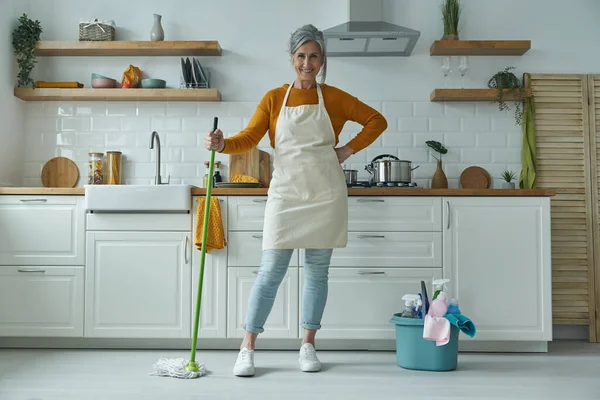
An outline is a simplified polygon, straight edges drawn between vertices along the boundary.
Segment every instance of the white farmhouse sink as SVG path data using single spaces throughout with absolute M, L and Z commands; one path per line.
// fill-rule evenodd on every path
M 92 211 L 128 211 L 132 212 L 139 211 L 190 211 L 192 203 L 191 194 L 191 185 L 174 184 L 162 185 L 152 185 L 85 185 L 85 209 Z

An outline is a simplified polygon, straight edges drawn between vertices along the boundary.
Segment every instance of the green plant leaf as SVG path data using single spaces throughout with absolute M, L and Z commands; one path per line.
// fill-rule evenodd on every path
M 18 20 L 19 24 L 14 30 L 12 34 L 12 43 L 14 51 L 20 71 L 17 76 L 18 80 L 18 86 L 22 87 L 30 85 L 35 88 L 35 84 L 30 74 L 37 62 L 34 52 L 36 43 L 39 41 L 42 31 L 40 21 L 34 21 L 28 18 L 27 14 L 23 14 Z

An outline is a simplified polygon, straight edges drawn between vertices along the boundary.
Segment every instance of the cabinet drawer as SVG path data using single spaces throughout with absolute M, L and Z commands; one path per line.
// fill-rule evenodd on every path
M 442 232 L 442 212 L 441 208 L 442 200 L 438 197 L 420 197 L 364 196 L 360 197 L 350 196 L 348 200 L 349 214 L 349 231 L 385 231 L 408 232 Z
M 377 267 L 402 267 L 406 268 L 419 267 L 442 268 L 442 232 L 350 232 L 348 236 L 348 244 L 346 248 L 334 249 L 331 261 L 331 267 L 360 267 L 364 268 Z M 300 265 L 304 265 L 305 253 L 301 250 Z
M 84 219 L 83 196 L 0 196 L 0 265 L 84 265 Z
M 228 202 L 228 227 L 229 231 L 262 231 L 264 222 L 265 210 L 267 196 L 230 196 Z
M 258 232 L 229 232 L 228 255 L 228 265 L 234 267 L 259 267 L 262 259 L 262 231 Z M 290 266 L 298 266 L 299 264 L 298 250 L 294 250 L 290 262 Z
M 0 336 L 17 336 L 24 337 L 28 336 L 69 337 L 83 337 L 84 311 L 84 267 L 24 266 L 2 266 L 0 270 Z
M 321 322 L 322 328 L 318 336 L 323 339 L 395 339 L 395 326 L 389 322 L 394 313 L 402 312 L 404 304 L 402 297 L 406 294 L 418 294 L 421 290 L 421 280 L 425 281 L 428 288 L 431 288 L 431 281 L 442 277 L 442 269 L 397 269 L 379 268 L 375 270 L 358 268 L 330 268 L 329 277 L 327 305 Z M 304 276 L 304 268 L 300 268 L 300 288 L 298 292 L 302 293 L 305 283 Z M 300 295 L 300 309 L 302 309 L 302 299 Z

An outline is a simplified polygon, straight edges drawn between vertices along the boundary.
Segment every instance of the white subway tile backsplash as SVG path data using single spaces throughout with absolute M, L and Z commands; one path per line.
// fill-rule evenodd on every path
M 419 117 L 440 117 L 444 116 L 444 103 L 428 102 L 415 102 L 414 105 L 414 116 Z
M 413 117 L 413 103 L 409 102 L 383 102 L 382 113 L 389 123 L 391 120 L 395 120 L 400 117 Z
M 121 118 L 117 117 L 108 117 L 104 116 L 104 117 L 99 116 L 97 117 L 91 117 L 91 129 L 94 131 L 101 132 L 116 131 L 120 131 L 121 127 Z
M 444 139 L 444 145 L 448 148 L 473 147 L 475 147 L 476 143 L 476 133 L 471 133 L 454 132 L 450 133 L 446 133 Z
M 425 132 L 429 130 L 429 120 L 426 118 L 398 118 L 398 130 L 401 132 Z
M 182 127 L 182 119 L 179 117 L 152 117 L 151 122 L 151 127 L 152 131 L 157 131 L 159 134 L 164 132 L 175 131 L 181 131 Z
M 462 131 L 467 132 L 486 132 L 490 131 L 491 123 L 491 119 L 487 117 L 479 117 L 477 118 L 462 118 Z
M 460 127 L 460 119 L 453 117 L 436 117 L 434 118 L 430 118 L 430 131 L 459 131 Z
M 161 142 L 161 174 L 165 180 L 169 174 L 172 183 L 186 183 L 201 186 L 204 169 L 203 162 L 209 159 L 209 152 L 204 149 L 204 136 L 212 127 L 214 116 L 219 117 L 219 126 L 229 138 L 246 127 L 259 102 L 198 102 L 88 102 L 33 102 L 27 104 L 27 116 L 25 124 L 27 149 L 23 163 L 25 174 L 24 183 L 40 186 L 40 167 L 51 158 L 58 155 L 66 155 L 77 163 L 81 171 L 87 171 L 88 151 L 119 150 L 123 152 L 123 182 L 129 184 L 152 183 L 154 179 L 156 150 L 149 149 L 150 134 L 154 130 L 158 131 Z M 344 167 L 358 170 L 359 179 L 364 180 L 370 176 L 364 169 L 365 165 L 378 155 L 389 154 L 412 161 L 413 166 L 420 166 L 413 172 L 413 181 L 422 187 L 428 187 L 436 168 L 436 160 L 425 143 L 428 139 L 442 142 L 449 149 L 442 159 L 450 187 L 459 187 L 459 177 L 463 170 L 470 165 L 478 165 L 486 169 L 496 179 L 507 166 L 516 174 L 520 173 L 522 129 L 514 123 L 514 112 L 499 112 L 496 105 L 490 105 L 486 102 L 444 103 L 372 100 L 366 103 L 382 112 L 388 122 L 388 129 L 368 147 L 346 160 Z M 360 124 L 348 122 L 339 138 L 340 146 L 347 143 L 363 128 Z M 229 156 L 218 154 L 216 159 L 222 162 L 220 171 L 227 178 Z M 257 147 L 273 154 L 267 132 Z M 83 186 L 87 179 L 81 178 L 77 186 Z
M 474 149 L 462 149 L 462 162 L 467 164 L 482 163 L 490 163 L 492 159 L 492 150 L 488 149 L 483 149 L 478 148 Z

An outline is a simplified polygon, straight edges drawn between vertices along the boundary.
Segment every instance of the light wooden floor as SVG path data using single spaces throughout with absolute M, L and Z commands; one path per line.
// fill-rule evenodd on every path
M 78 350 L 40 350 L 0 349 L 0 400 L 46 400 L 195 399 L 237 399 L 241 400 L 264 399 L 365 399 L 369 400 L 382 399 L 545 399 L 600 399 L 600 346 L 579 342 L 552 343 L 549 354 L 459 354 L 459 370 L 453 372 L 431 373 L 404 370 L 395 365 L 395 352 L 318 352 L 325 368 L 321 373 L 307 374 L 297 370 L 297 352 L 256 351 L 257 376 L 250 378 L 236 378 L 231 372 L 236 355 L 235 351 L 199 351 L 198 360 L 206 365 L 210 375 L 194 380 L 183 380 L 149 376 L 154 362 L 160 357 L 187 357 L 186 351 Z

